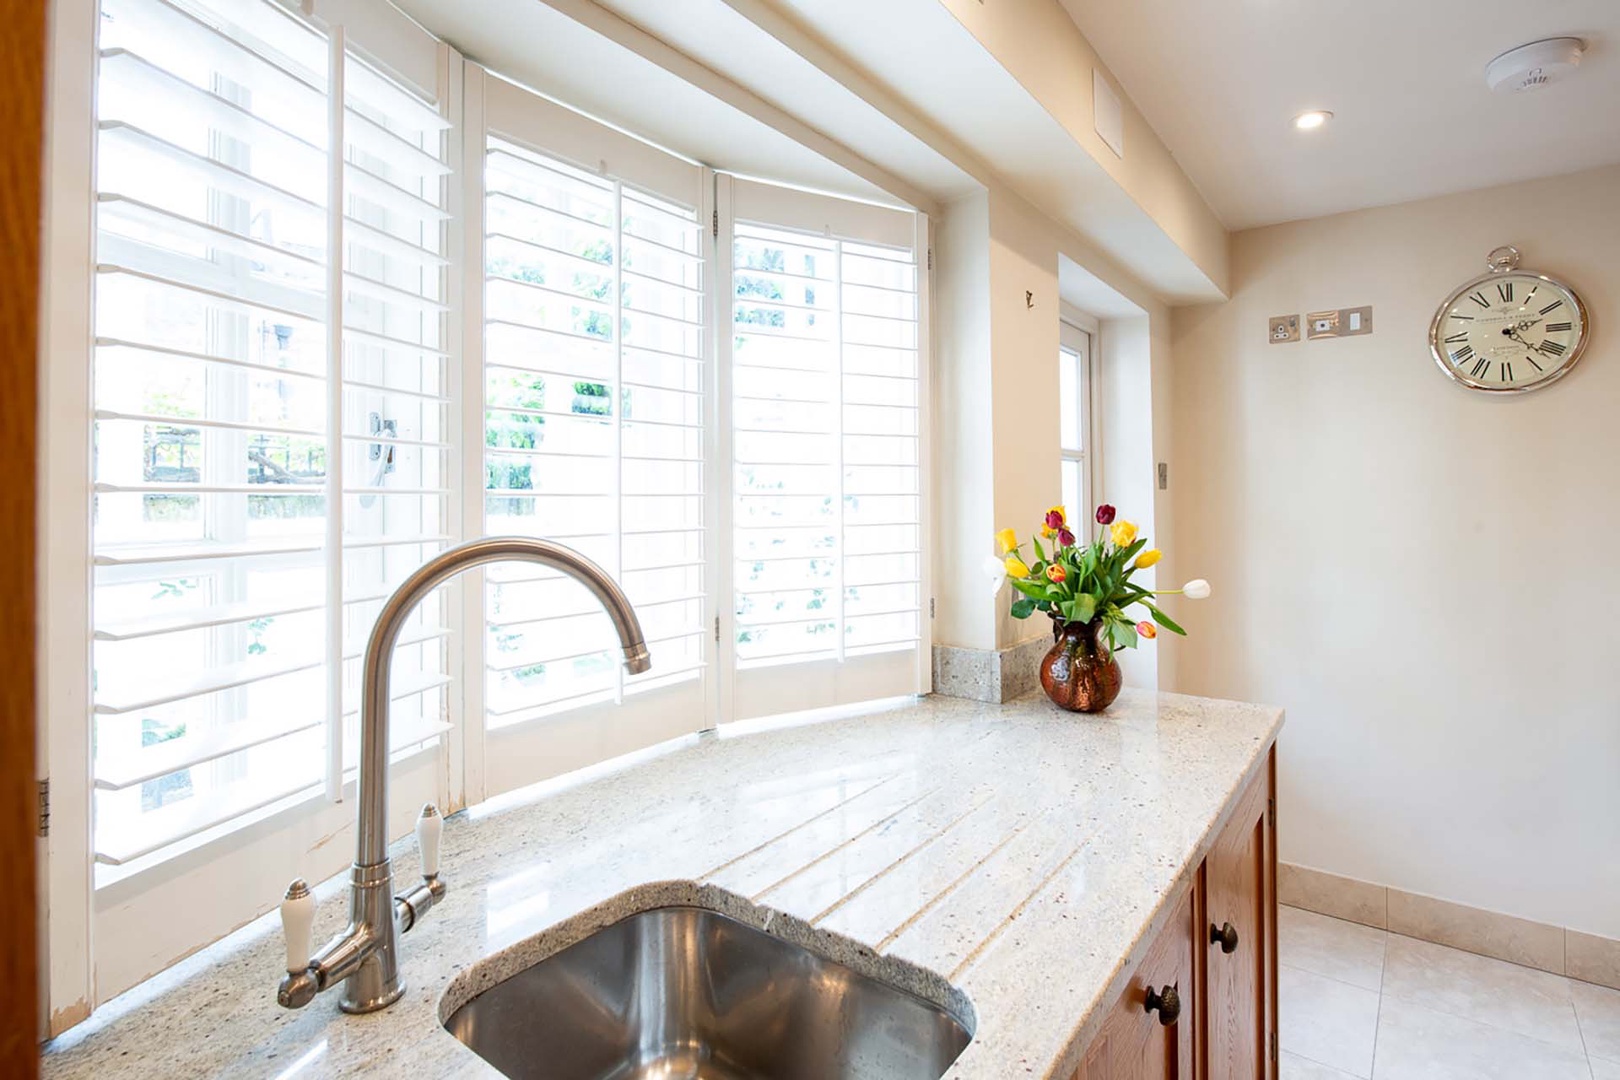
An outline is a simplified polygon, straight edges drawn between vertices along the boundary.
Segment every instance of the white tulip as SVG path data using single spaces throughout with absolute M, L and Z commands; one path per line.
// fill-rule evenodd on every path
M 1188 599 L 1199 600 L 1207 598 L 1211 595 L 1211 585 L 1206 579 L 1195 579 L 1186 583 L 1181 591 Z
M 992 555 L 986 555 L 982 564 L 984 572 L 989 582 L 989 586 L 992 596 L 998 595 L 1006 576 L 1006 568 L 1002 559 Z

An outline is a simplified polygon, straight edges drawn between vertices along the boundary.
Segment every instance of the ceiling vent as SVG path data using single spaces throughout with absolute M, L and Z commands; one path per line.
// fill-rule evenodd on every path
M 1571 37 L 1562 37 L 1533 42 L 1508 51 L 1493 59 L 1486 67 L 1485 76 L 1488 85 L 1494 92 L 1517 93 L 1539 90 L 1570 75 L 1577 68 L 1585 49 L 1585 41 Z

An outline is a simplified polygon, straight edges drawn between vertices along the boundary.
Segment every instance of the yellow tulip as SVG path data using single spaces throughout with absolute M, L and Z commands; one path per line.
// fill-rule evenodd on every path
M 1004 561 L 1004 565 L 1009 576 L 1014 578 L 1023 579 L 1028 578 L 1030 574 L 1030 568 L 1020 559 L 1014 555 L 1008 555 Z
M 1007 528 L 997 532 L 995 538 L 1001 554 L 1005 555 L 1016 549 L 1018 545 L 1016 538 L 1015 529 Z
M 1110 526 L 1112 542 L 1115 548 L 1125 548 L 1131 545 L 1137 537 L 1138 527 L 1132 522 L 1125 520 L 1120 520 Z
M 1134 564 L 1134 569 L 1145 569 L 1154 565 L 1162 558 L 1162 552 L 1158 549 L 1148 549 L 1140 553 Z

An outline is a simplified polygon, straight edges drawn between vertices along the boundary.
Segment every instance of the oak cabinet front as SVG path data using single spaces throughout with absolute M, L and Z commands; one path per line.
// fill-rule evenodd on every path
M 1271 753 L 1258 777 L 1238 796 L 1234 812 L 1212 842 L 1190 888 L 1174 903 L 1173 914 L 1155 937 L 1086 1052 L 1073 1080 L 1274 1080 L 1277 1076 L 1276 1035 L 1275 756 Z
M 1275 1021 L 1275 892 L 1271 820 L 1273 801 L 1268 774 L 1252 785 L 1239 802 L 1238 809 L 1207 854 L 1203 872 L 1205 929 L 1200 946 L 1204 949 L 1205 1057 L 1210 1080 L 1266 1080 L 1276 1072 L 1271 1053 Z
M 1195 1038 L 1198 997 L 1195 991 L 1193 951 L 1193 894 L 1188 892 L 1149 948 L 1124 992 L 1114 1005 L 1075 1076 L 1075 1080 L 1193 1080 L 1196 1075 Z

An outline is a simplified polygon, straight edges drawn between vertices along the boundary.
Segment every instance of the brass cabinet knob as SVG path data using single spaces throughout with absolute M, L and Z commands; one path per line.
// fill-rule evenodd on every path
M 1174 985 L 1167 985 L 1157 992 L 1150 987 L 1145 992 L 1144 1008 L 1147 1013 L 1158 1012 L 1160 1023 L 1166 1027 L 1174 1025 L 1179 1018 L 1181 1006 L 1178 987 Z
M 1218 944 L 1224 954 L 1233 954 L 1238 946 L 1239 939 L 1237 930 L 1229 921 L 1218 927 L 1211 923 L 1210 930 L 1210 943 L 1214 945 Z

